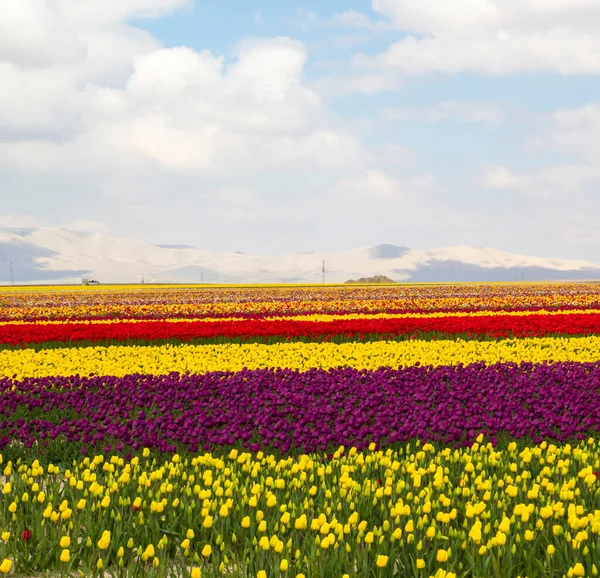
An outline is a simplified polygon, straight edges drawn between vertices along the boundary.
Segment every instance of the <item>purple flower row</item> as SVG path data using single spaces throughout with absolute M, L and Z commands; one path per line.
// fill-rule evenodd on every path
M 254 451 L 268 446 L 282 450 L 318 451 L 343 445 L 364 448 L 372 441 L 382 446 L 414 439 L 452 443 L 470 443 L 482 431 L 494 439 L 503 433 L 515 438 L 566 440 L 583 437 L 600 429 L 600 363 L 586 363 L 472 365 L 465 367 L 412 367 L 394 370 L 385 367 L 372 372 L 349 369 L 297 371 L 282 369 L 246 370 L 236 373 L 218 372 L 202 375 L 172 374 L 164 376 L 78 377 L 27 379 L 14 386 L 12 380 L 0 380 L 0 449 L 17 440 L 29 448 L 38 443 L 45 445 L 57 438 L 80 444 L 84 448 L 108 446 L 105 450 L 148 447 L 163 451 L 212 449 L 218 446 L 239 444 Z

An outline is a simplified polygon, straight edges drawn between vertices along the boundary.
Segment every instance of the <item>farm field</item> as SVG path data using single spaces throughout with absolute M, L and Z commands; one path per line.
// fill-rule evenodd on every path
M 267 578 L 597 576 L 600 561 L 600 284 L 478 284 L 474 285 L 162 287 L 151 286 L 0 288 L 0 575 L 210 577 Z

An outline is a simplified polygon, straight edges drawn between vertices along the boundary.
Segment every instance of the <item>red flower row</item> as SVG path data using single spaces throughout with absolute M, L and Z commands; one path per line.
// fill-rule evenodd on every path
M 521 337 L 560 334 L 569 335 L 600 334 L 600 313 L 554 315 L 540 314 L 512 316 L 446 317 L 376 319 L 341 319 L 333 321 L 268 320 L 252 319 L 240 321 L 219 321 L 147 322 L 104 324 L 88 324 L 75 322 L 67 324 L 29 325 L 0 325 L 0 343 L 14 345 L 48 342 L 83 342 L 142 340 L 146 341 L 247 338 L 255 337 L 312 338 L 331 336 L 351 336 L 375 334 L 385 336 L 416 335 L 424 333 L 453 334 L 465 334 L 495 337 Z

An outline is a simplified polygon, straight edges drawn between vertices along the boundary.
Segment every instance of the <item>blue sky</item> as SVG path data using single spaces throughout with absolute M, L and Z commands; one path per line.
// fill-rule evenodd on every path
M 490 246 L 523 254 L 599 261 L 600 227 L 593 216 L 600 211 L 600 148 L 595 137 L 600 120 L 600 40 L 595 22 L 600 21 L 600 5 L 594 0 L 457 0 L 451 6 L 443 0 L 334 0 L 327 2 L 132 0 L 78 2 L 74 0 L 26 0 L 8 7 L 4 26 L 0 23 L 0 83 L 7 88 L 0 97 L 0 225 L 69 227 L 159 243 L 189 244 L 203 248 L 257 252 L 341 250 L 383 242 L 422 248 L 456 245 Z

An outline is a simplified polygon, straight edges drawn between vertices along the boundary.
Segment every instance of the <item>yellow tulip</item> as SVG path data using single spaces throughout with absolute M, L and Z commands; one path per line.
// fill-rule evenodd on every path
M 111 532 L 107 530 L 105 530 L 97 544 L 98 548 L 101 550 L 105 550 L 109 547 L 111 538 Z

